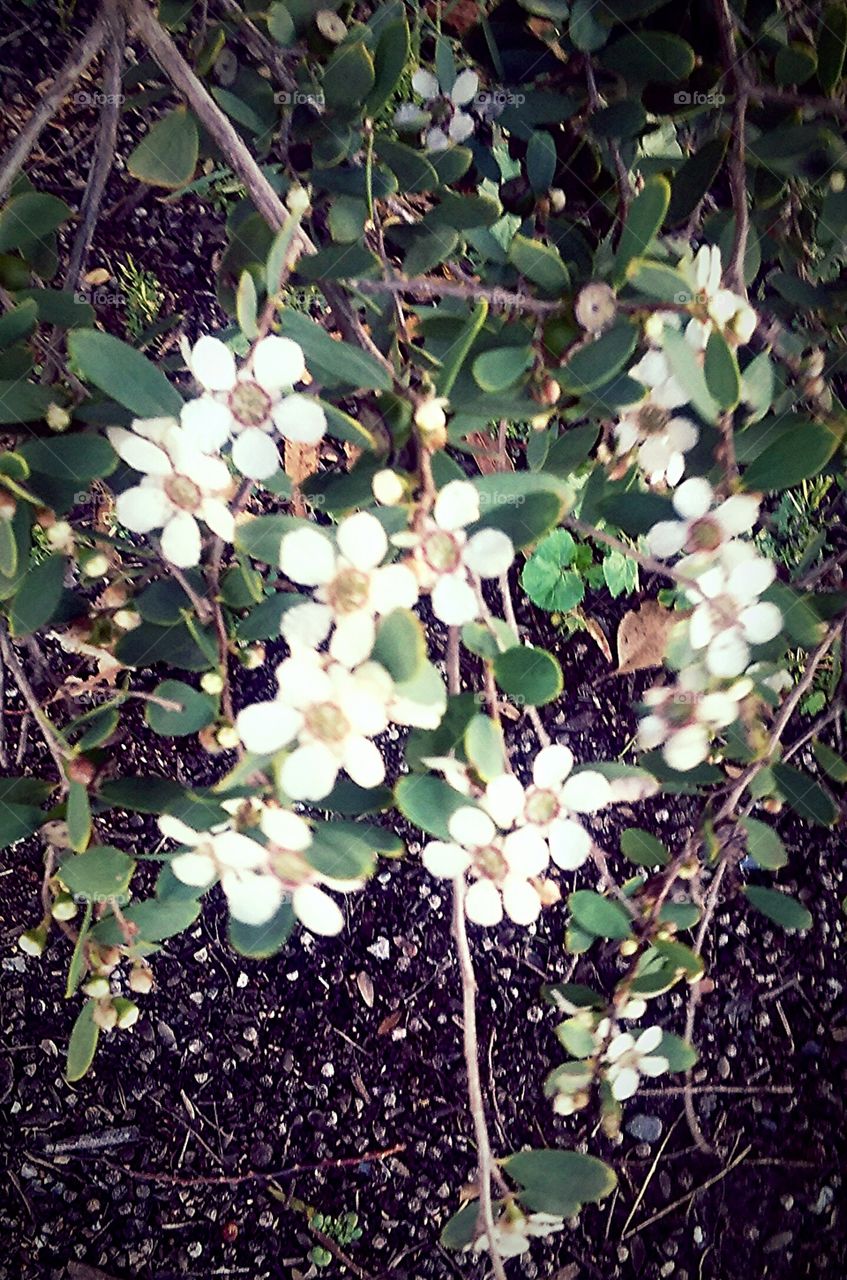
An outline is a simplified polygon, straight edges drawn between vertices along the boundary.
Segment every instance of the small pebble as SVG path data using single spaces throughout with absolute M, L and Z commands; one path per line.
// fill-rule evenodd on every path
M 659 1118 L 651 1115 L 637 1114 L 630 1118 L 625 1126 L 627 1132 L 639 1142 L 654 1143 L 660 1139 L 663 1131 L 663 1123 Z

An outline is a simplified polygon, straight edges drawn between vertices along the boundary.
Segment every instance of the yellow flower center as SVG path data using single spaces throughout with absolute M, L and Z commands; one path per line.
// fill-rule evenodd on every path
M 193 513 L 199 508 L 202 498 L 201 490 L 198 485 L 187 476 L 175 474 L 168 477 L 164 483 L 164 491 L 172 503 L 180 510 Z
M 336 744 L 342 742 L 350 731 L 350 725 L 338 706 L 330 702 L 317 703 L 310 707 L 305 716 L 306 729 L 317 739 L 328 744 Z
M 230 394 L 229 401 L 229 406 L 234 417 L 244 426 L 261 426 L 267 418 L 271 404 L 271 400 L 268 394 L 255 382 L 246 380 L 238 383 Z
M 457 569 L 461 561 L 461 550 L 458 542 L 452 534 L 443 530 L 436 530 L 424 536 L 421 548 L 426 563 L 437 573 L 450 573 Z
M 361 570 L 350 567 L 341 570 L 329 585 L 327 591 L 328 601 L 336 613 L 343 614 L 354 612 L 362 608 L 367 603 L 369 592 L 369 576 Z

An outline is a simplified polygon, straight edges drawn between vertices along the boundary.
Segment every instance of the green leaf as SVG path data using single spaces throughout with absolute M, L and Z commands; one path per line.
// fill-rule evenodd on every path
M 266 959 L 278 952 L 288 940 L 293 930 L 295 919 L 290 902 L 285 902 L 280 907 L 272 919 L 259 927 L 236 920 L 230 913 L 228 927 L 229 941 L 234 950 L 250 958 L 257 959 Z
M 549 446 L 541 469 L 565 479 L 589 458 L 599 435 L 599 427 L 594 425 L 572 427 L 565 430 L 557 439 L 553 439 Z
M 238 323 L 244 336 L 251 341 L 258 337 L 257 313 L 257 293 L 254 278 L 250 271 L 244 270 L 241 274 L 236 296 L 236 311 Z
M 136 178 L 151 185 L 172 189 L 180 188 L 192 179 L 197 164 L 199 145 L 198 129 L 193 116 L 183 107 L 178 107 L 153 125 L 149 131 L 126 159 L 127 170 Z
M 357 880 L 367 878 L 373 871 L 376 849 L 380 847 L 382 836 L 389 835 L 394 839 L 395 847 L 400 843 L 392 833 L 381 832 L 379 828 L 358 822 L 340 821 L 314 822 L 312 842 L 304 853 L 306 859 L 321 875 L 338 880 Z
M 574 557 L 576 545 L 572 535 L 565 529 L 555 529 L 542 540 L 524 566 L 521 576 L 521 585 L 534 603 L 551 612 L 566 612 L 582 602 L 585 592 L 585 585 L 582 576 L 577 572 L 568 568 Z
M 667 213 L 667 223 L 673 227 L 689 218 L 697 206 L 711 188 L 723 162 L 727 144 L 727 135 L 706 141 L 687 159 L 674 176 L 670 202 Z
M 8 200 L 0 212 L 0 253 L 19 249 L 25 258 L 29 258 L 32 251 L 64 222 L 72 218 L 72 212 L 66 203 L 55 196 L 34 192 L 25 192 Z
M 747 885 L 743 891 L 748 900 L 753 907 L 785 930 L 796 931 L 808 930 L 812 925 L 813 918 L 809 911 L 794 898 L 780 891 L 759 886 Z
M 643 30 L 623 37 L 600 53 L 599 60 L 602 66 L 623 76 L 629 83 L 638 84 L 652 83 L 667 84 L 686 79 L 690 76 L 695 64 L 694 49 L 684 40 L 668 32 Z
M 527 173 L 532 190 L 537 195 L 542 195 L 552 186 L 557 162 L 556 147 L 551 135 L 546 129 L 533 132 L 527 147 L 526 160 Z
M 847 47 L 847 10 L 842 3 L 828 5 L 821 18 L 817 46 L 818 68 L 818 80 L 825 95 L 831 95 L 837 87 L 842 77 Z
M 408 821 L 423 831 L 441 840 L 450 840 L 448 825 L 449 819 L 457 809 L 473 803 L 469 798 L 456 791 L 440 778 L 430 774 L 417 773 L 400 778 L 395 787 L 395 801 L 398 809 Z
M 542 473 L 506 472 L 479 477 L 474 483 L 479 492 L 482 515 L 480 521 L 472 527 L 471 533 L 481 528 L 497 528 L 508 535 L 516 549 L 520 550 L 536 542 L 558 523 L 571 503 L 572 495 L 569 489 L 554 476 Z
M 6 848 L 32 835 L 45 820 L 45 814 L 41 809 L 29 805 L 10 802 L 4 797 L 0 807 L 0 848 Z
M 812 747 L 815 758 L 826 774 L 834 781 L 839 784 L 847 783 L 847 761 L 845 761 L 824 743 L 815 738 L 812 743 Z
M 405 192 L 420 192 L 431 191 L 440 185 L 438 176 L 434 168 L 420 151 L 381 135 L 375 143 L 376 154 L 396 175 L 401 190 Z
M 514 385 L 532 365 L 535 356 L 531 346 L 510 346 L 494 348 L 478 356 L 473 362 L 472 371 L 474 379 L 483 390 L 490 393 L 500 392 Z
M 102 784 L 99 790 L 99 797 L 104 804 L 110 807 L 118 807 L 140 813 L 160 814 L 185 794 L 184 788 L 178 783 L 169 779 L 155 775 L 111 779 Z
M 505 772 L 505 754 L 502 731 L 496 723 L 487 715 L 477 714 L 469 721 L 464 734 L 464 746 L 467 757 L 483 781 L 488 782 Z
M 693 928 L 700 918 L 701 913 L 699 908 L 694 904 L 689 902 L 665 902 L 662 907 L 659 916 L 660 923 L 672 924 L 679 930 L 687 930 Z
M 627 363 L 635 350 L 638 334 L 634 326 L 626 321 L 616 325 L 595 339 L 588 339 L 571 355 L 560 369 L 554 371 L 554 375 L 567 393 L 578 395 L 588 390 L 602 386 Z
M 824 424 L 798 417 L 796 424 L 790 431 L 785 431 L 745 469 L 742 479 L 742 486 L 749 491 L 776 491 L 791 487 L 817 475 L 840 446 L 840 438 Z
M 383 665 L 396 684 L 411 680 L 416 676 L 426 658 L 426 642 L 422 624 L 409 609 L 399 608 L 385 616 L 379 624 L 371 659 Z
M 60 878 L 71 894 L 95 901 L 101 901 L 125 895 L 135 868 L 134 860 L 113 846 L 92 846 L 84 852 L 75 854 L 62 862 L 58 872 Z
M 477 1201 L 474 1199 L 450 1217 L 443 1228 L 439 1237 L 439 1241 L 442 1247 L 454 1250 L 463 1250 L 473 1243 L 475 1236 L 479 1210 Z
M 348 245 L 344 244 L 331 244 L 312 255 L 299 259 L 297 267 L 298 275 L 309 281 L 327 281 L 359 277 L 373 276 L 379 270 L 379 260 L 375 254 L 363 244 Z
M 99 1039 L 100 1029 L 93 1019 L 96 1002 L 90 999 L 84 1004 L 77 1017 L 71 1032 L 68 1044 L 65 1078 L 70 1084 L 84 1077 L 92 1063 Z
M 691 404 L 706 422 L 713 423 L 717 421 L 719 414 L 719 407 L 707 386 L 704 372 L 698 362 L 692 347 L 683 334 L 665 326 L 663 344 L 672 372 L 680 383 Z
M 32 439 L 20 446 L 19 453 L 24 458 L 32 473 L 52 475 L 81 488 L 87 487 L 92 479 L 104 477 L 114 469 L 117 463 L 117 456 L 106 438 L 90 431 L 45 439 Z
M 286 5 L 280 0 L 275 0 L 268 11 L 266 20 L 269 32 L 275 41 L 283 47 L 287 47 L 294 43 L 296 36 L 295 25 Z
M 67 562 L 63 555 L 52 554 L 33 566 L 24 576 L 9 610 L 9 616 L 12 633 L 17 637 L 31 634 L 47 624 L 57 611 L 62 597 L 64 576 Z
M 590 127 L 595 136 L 616 139 L 628 139 L 642 132 L 647 120 L 646 112 L 640 102 L 630 99 L 623 99 L 609 106 L 593 112 L 590 118 Z
M 599 1159 L 574 1151 L 551 1149 L 535 1149 L 518 1152 L 502 1162 L 507 1174 L 523 1188 L 519 1198 L 530 1210 L 568 1217 L 574 1216 L 585 1203 L 599 1203 L 616 1187 L 616 1173 Z
M 253 608 L 236 624 L 236 636 L 240 641 L 247 642 L 279 638 L 282 616 L 286 610 L 303 601 L 303 597 L 298 593 L 276 592 Z
M 449 397 L 461 369 L 477 337 L 482 329 L 488 314 L 488 303 L 483 300 L 478 303 L 469 315 L 459 336 L 452 346 L 449 356 L 444 359 L 441 371 L 437 379 L 437 391 L 440 396 Z
M 211 629 L 201 630 L 195 624 L 193 632 L 187 625 L 165 626 L 143 623 L 121 637 L 115 649 L 115 655 L 124 665 L 147 667 L 159 662 L 190 671 L 206 672 L 215 664 L 217 656 L 213 649 L 214 639 Z M 198 644 L 198 636 L 202 638 L 204 645 Z
M 591 890 L 578 890 L 570 894 L 567 905 L 576 924 L 589 933 L 599 937 L 621 940 L 630 936 L 632 929 L 630 917 L 619 904 Z
M 521 274 L 534 283 L 546 294 L 560 295 L 567 291 L 570 284 L 569 272 L 558 250 L 553 247 L 520 234 L 516 234 L 509 247 L 508 260 Z
M 788 805 L 801 817 L 820 825 L 830 827 L 834 825 L 838 817 L 838 808 L 825 790 L 807 774 L 789 765 L 780 763 L 772 766 L 772 770 L 778 789 Z
M 778 85 L 803 85 L 817 70 L 817 53 L 811 46 L 799 41 L 793 41 L 787 45 L 782 46 L 777 53 L 774 65 L 774 75 Z
M 177 680 L 165 680 L 153 690 L 153 697 L 178 705 L 180 710 L 173 710 L 150 700 L 145 703 L 145 720 L 153 731 L 167 737 L 183 736 L 196 733 L 213 722 L 217 714 L 217 702 L 213 697 Z
M 691 1043 L 672 1033 L 665 1031 L 659 1044 L 655 1051 L 656 1055 L 667 1059 L 670 1071 L 674 1073 L 685 1072 L 692 1069 L 696 1064 L 699 1058 L 698 1051 Z
M 423 225 L 428 228 L 448 226 L 460 231 L 465 231 L 475 228 L 492 226 L 501 216 L 502 210 L 499 200 L 490 195 L 466 195 L 448 191 L 441 191 L 439 199 L 439 204 L 426 215 Z
M 746 832 L 748 853 L 760 867 L 770 870 L 778 870 L 787 864 L 788 856 L 784 844 L 775 830 L 766 824 L 750 817 L 741 818 L 741 825 Z
M 410 38 L 409 29 L 405 17 L 400 20 L 389 22 L 381 30 L 374 58 L 375 77 L 373 86 L 365 102 L 365 114 L 373 118 L 388 104 L 394 93 L 404 72 L 410 53 Z
M 390 391 L 392 386 L 391 374 L 374 357 L 348 343 L 335 341 L 319 324 L 300 312 L 288 309 L 280 313 L 281 332 L 296 341 L 302 347 L 311 372 L 326 387 L 346 386 L 357 389 Z
M 459 232 L 451 227 L 445 226 L 427 230 L 421 227 L 421 234 L 417 235 L 404 257 L 403 268 L 407 276 L 423 275 L 453 255 L 460 241 Z
M 82 375 L 118 403 L 140 417 L 174 416 L 178 417 L 183 403 L 179 393 L 170 384 L 162 371 L 129 345 L 110 335 L 93 329 L 79 329 L 68 334 L 68 346 L 73 362 Z
M 39 322 L 47 324 L 52 324 L 62 328 L 69 328 L 93 325 L 95 320 L 94 308 L 70 290 L 39 288 L 29 288 L 18 292 L 16 298 L 30 301 L 36 306 Z
M 518 645 L 498 655 L 493 662 L 495 679 L 502 690 L 516 700 L 520 699 L 532 706 L 544 705 L 559 696 L 563 687 L 563 676 L 558 661 L 547 650 L 528 645 Z
M 631 537 L 635 538 L 646 533 L 658 522 L 675 518 L 674 509 L 668 499 L 659 494 L 631 491 L 624 493 L 614 493 L 603 499 L 599 505 L 603 518 Z
M 28 300 L 15 306 L 0 318 L 0 349 L 4 349 L 30 336 L 35 328 L 38 321 L 38 309 L 34 301 Z
M 68 786 L 66 817 L 71 848 L 78 854 L 86 850 L 91 837 L 92 825 L 92 815 L 87 788 L 81 782 L 71 781 Z
M 36 421 L 43 418 L 50 404 L 55 398 L 55 392 L 49 387 L 23 381 L 0 379 L 0 425 Z
M 678 304 L 691 303 L 693 295 L 691 285 L 679 269 L 668 264 L 640 257 L 632 257 L 627 268 L 627 280 L 639 293 L 663 302 Z
M 324 69 L 323 86 L 326 106 L 331 109 L 349 112 L 350 108 L 364 101 L 375 85 L 375 71 L 373 59 L 363 43 L 357 41 L 339 46 L 330 58 Z
M 124 919 L 138 928 L 137 940 L 149 943 L 156 943 L 183 932 L 192 925 L 200 913 L 201 905 L 196 897 L 157 897 L 135 903 L 123 910 Z M 105 945 L 118 945 L 124 938 L 119 922 L 112 915 L 99 922 L 92 931 L 92 938 Z
M 238 550 L 258 560 L 278 567 L 281 541 L 284 535 L 301 526 L 303 522 L 295 517 L 283 515 L 264 515 L 253 518 L 236 528 L 235 545 Z
M 89 900 L 85 905 L 82 921 L 77 936 L 68 970 L 65 992 L 65 998 L 70 999 L 75 994 L 83 974 L 86 951 L 86 943 L 90 928 L 93 912 L 93 903 Z
M 647 180 L 643 188 L 630 207 L 620 238 L 614 264 L 613 276 L 614 282 L 621 285 L 627 277 L 627 270 L 633 259 L 638 258 L 644 253 L 662 225 L 667 212 L 670 198 L 670 186 L 665 176 L 655 175 Z
M 704 369 L 706 384 L 710 393 L 723 410 L 733 410 L 739 402 L 741 393 L 741 378 L 736 356 L 721 332 L 714 328 L 709 337 L 706 349 Z
M 620 841 L 622 853 L 637 865 L 652 868 L 668 865 L 670 859 L 670 853 L 664 844 L 645 830 L 638 828 L 631 828 L 622 832 Z
M 596 0 L 573 0 L 568 28 L 568 34 L 576 49 L 585 52 L 593 52 L 603 47 L 608 40 L 610 31 L 609 25 L 600 21 L 599 17 L 604 15 L 601 7 L 596 4 Z

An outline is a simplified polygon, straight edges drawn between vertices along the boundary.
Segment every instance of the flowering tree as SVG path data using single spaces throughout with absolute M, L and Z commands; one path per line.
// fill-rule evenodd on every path
M 49 776 L 2 778 L 1 843 L 37 837 L 45 860 L 40 915 L 19 937 L 22 950 L 68 949 L 67 998 L 82 1000 L 68 1049 L 68 1079 L 88 1071 L 101 1033 L 132 1026 L 154 981 L 155 951 L 197 919 L 207 894 L 224 894 L 231 946 L 253 958 L 273 955 L 297 926 L 328 937 L 345 929 L 344 896 L 362 889 L 380 859 L 404 854 L 397 816 L 418 835 L 408 854 L 453 887 L 453 933 L 464 997 L 464 1048 L 478 1159 L 475 1197 L 443 1226 L 445 1245 L 489 1253 L 493 1271 L 614 1187 L 614 1171 L 590 1154 L 564 1149 L 492 1152 L 477 1057 L 473 939 L 505 918 L 530 929 L 543 911 L 560 915 L 575 978 L 584 954 L 615 948 L 625 962 L 611 991 L 571 981 L 546 988 L 563 1054 L 543 1086 L 562 1117 L 593 1106 L 612 1135 L 642 1078 L 691 1070 L 708 929 L 722 895 L 737 895 L 789 932 L 811 927 L 811 913 L 768 877 L 790 861 L 770 817 L 786 804 L 808 823 L 835 824 L 847 765 L 826 741 L 843 708 L 846 604 L 834 531 L 844 511 L 840 277 L 847 240 L 844 68 L 847 22 L 842 6 L 776 7 L 742 23 L 726 0 L 684 15 L 660 0 L 534 1 L 440 21 L 438 5 L 164 4 L 105 3 L 0 163 L 0 424 L 0 651 L 53 760 Z M 228 322 L 174 345 L 179 319 L 127 341 L 105 331 L 83 289 L 122 109 L 144 128 L 125 165 L 136 180 L 186 202 L 227 177 L 235 188 L 215 288 Z M 620 622 L 618 671 L 654 670 L 640 703 L 638 737 L 618 760 L 576 760 L 546 719 L 568 674 L 520 621 L 523 597 L 609 646 L 582 606 L 587 588 L 642 597 Z M 41 189 L 30 154 L 43 127 L 96 58 L 101 58 L 100 128 L 80 210 Z M 141 699 L 148 728 L 178 749 L 196 739 L 220 766 L 213 787 L 124 773 L 111 749 L 127 709 Z M 593 815 L 661 795 L 690 797 L 692 815 L 673 853 L 643 827 L 624 827 L 616 850 L 599 847 Z M 103 843 L 104 814 L 155 814 L 162 840 L 152 847 Z M 56 704 L 41 706 L 30 673 L 43 635 L 69 657 Z M 274 663 L 275 696 L 247 701 L 235 672 Z M 686 1024 L 672 1031 L 661 997 L 682 982 L 689 985 Z M 152 897 L 138 890 L 140 861 L 161 863 Z M 515 716 L 534 738 L 532 758 L 516 748 Z M 400 772 L 386 764 L 386 745 L 403 738 Z M 696 1142 L 705 1145 L 688 1089 L 685 1106 Z

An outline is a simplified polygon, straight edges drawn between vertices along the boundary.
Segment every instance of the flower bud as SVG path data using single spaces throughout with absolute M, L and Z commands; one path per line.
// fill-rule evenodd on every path
M 837 170 L 830 175 L 829 183 L 831 191 L 835 193 L 839 193 L 843 191 L 847 182 L 847 178 L 842 170 Z
M 52 402 L 48 407 L 45 416 L 45 420 L 49 428 L 53 431 L 59 433 L 64 432 L 70 424 L 71 420 L 71 414 L 63 407 Z
M 447 401 L 442 397 L 432 397 L 421 402 L 415 410 L 414 420 L 425 446 L 433 451 L 444 448 L 447 442 L 445 405 Z
M 117 609 L 126 604 L 128 597 L 128 592 L 126 586 L 123 582 L 111 582 L 104 590 L 101 594 L 97 602 L 99 606 L 108 609 Z
M 17 503 L 14 497 L 6 490 L 0 489 L 0 519 L 10 521 L 14 518 L 17 508 Z
M 108 978 L 104 976 L 95 976 L 82 986 L 82 990 L 85 994 L 93 998 L 100 999 L 107 998 L 110 994 L 110 986 Z
M 123 997 L 115 997 L 113 1001 L 113 1007 L 116 1013 L 116 1020 L 118 1028 L 123 1029 L 127 1029 L 134 1025 L 137 1021 L 140 1015 L 139 1006 L 132 1001 Z
M 74 545 L 74 537 L 73 530 L 67 521 L 55 521 L 46 530 L 46 540 L 53 551 L 68 554 L 72 553 Z
M 222 749 L 217 740 L 217 728 L 213 725 L 209 725 L 198 731 L 197 738 L 200 746 L 205 753 L 209 755 L 219 755 Z
M 133 609 L 119 609 L 114 614 L 112 618 L 113 624 L 121 630 L 126 631 L 134 630 L 141 622 L 141 618 L 137 611 Z
M 810 377 L 817 377 L 822 374 L 825 366 L 825 359 L 823 351 L 819 348 L 815 348 L 809 355 L 805 362 L 805 367 L 806 371 Z
M 70 839 L 69 830 L 66 822 L 62 820 L 49 820 L 40 827 L 40 832 L 46 843 L 58 849 L 66 849 L 70 847 Z
M 400 476 L 390 468 L 385 468 L 376 473 L 372 480 L 372 490 L 376 501 L 385 506 L 395 506 L 402 502 L 406 494 L 406 488 Z
M 815 377 L 808 381 L 805 386 L 805 392 L 808 397 L 813 398 L 819 398 L 826 391 L 826 382 L 820 377 Z
M 79 757 L 70 761 L 66 767 L 66 773 L 69 780 L 73 782 L 77 782 L 87 787 L 94 779 L 96 772 L 96 767 L 93 762 L 84 757 Z
M 732 330 L 741 343 L 749 342 L 757 328 L 758 318 L 753 308 L 745 303 L 736 313 L 732 322 Z
M 224 750 L 232 750 L 237 748 L 240 742 L 240 737 L 233 725 L 224 725 L 219 728 L 216 735 L 216 740 L 219 746 Z
M 533 430 L 538 431 L 542 431 L 546 429 L 552 415 L 551 412 L 547 411 L 533 416 L 530 420 L 530 425 Z
M 90 958 L 92 963 L 97 970 L 99 974 L 108 974 L 119 964 L 121 957 L 120 950 L 117 946 L 100 947 L 96 952 L 89 951 Z
M 73 919 L 78 913 L 78 906 L 69 894 L 62 892 L 55 899 L 51 908 L 51 913 L 54 919 L 60 921 L 67 921 Z
M 545 380 L 539 389 L 538 398 L 541 403 L 549 407 L 553 407 L 559 400 L 561 393 L 561 389 L 558 382 L 554 378 L 550 377 Z
M 315 25 L 322 36 L 332 44 L 340 44 L 347 34 L 347 27 L 341 18 L 332 9 L 322 9 L 317 12 L 315 19 Z
M 575 306 L 575 316 L 581 327 L 591 333 L 598 333 L 613 321 L 617 312 L 617 301 L 615 293 L 608 284 L 601 282 L 593 282 L 583 287 L 577 298 Z
M 551 188 L 549 192 L 549 197 L 551 209 L 554 213 L 560 213 L 565 208 L 566 202 L 566 197 L 564 191 L 559 188 Z
M 201 689 L 208 694 L 214 696 L 219 694 L 223 691 L 225 683 L 223 678 L 219 672 L 207 672 L 202 677 L 200 681 Z
M 80 567 L 84 575 L 91 578 L 102 577 L 108 573 L 110 565 L 108 557 L 103 553 L 95 553 L 82 562 Z
M 118 1019 L 118 1013 L 111 1001 L 105 1000 L 95 1006 L 92 1017 L 94 1022 L 103 1030 L 109 1031 L 115 1027 Z
M 306 214 L 310 207 L 310 197 L 308 192 L 303 186 L 296 186 L 291 189 L 286 198 L 286 206 L 292 214 L 302 216 Z
M 254 670 L 259 668 L 264 664 L 266 657 L 266 651 L 264 645 L 257 644 L 251 646 L 243 652 L 241 660 L 244 667 L 249 670 Z
M 149 993 L 153 986 L 153 976 L 152 972 L 148 966 L 136 965 L 130 972 L 128 979 L 129 989 L 138 994 L 145 994 Z
M 619 948 L 619 952 L 622 956 L 627 957 L 635 954 L 638 950 L 638 942 L 633 938 L 627 938 L 622 941 Z
M 45 949 L 47 938 L 47 929 L 42 925 L 24 932 L 18 939 L 17 945 L 25 954 L 36 957 L 40 957 Z

